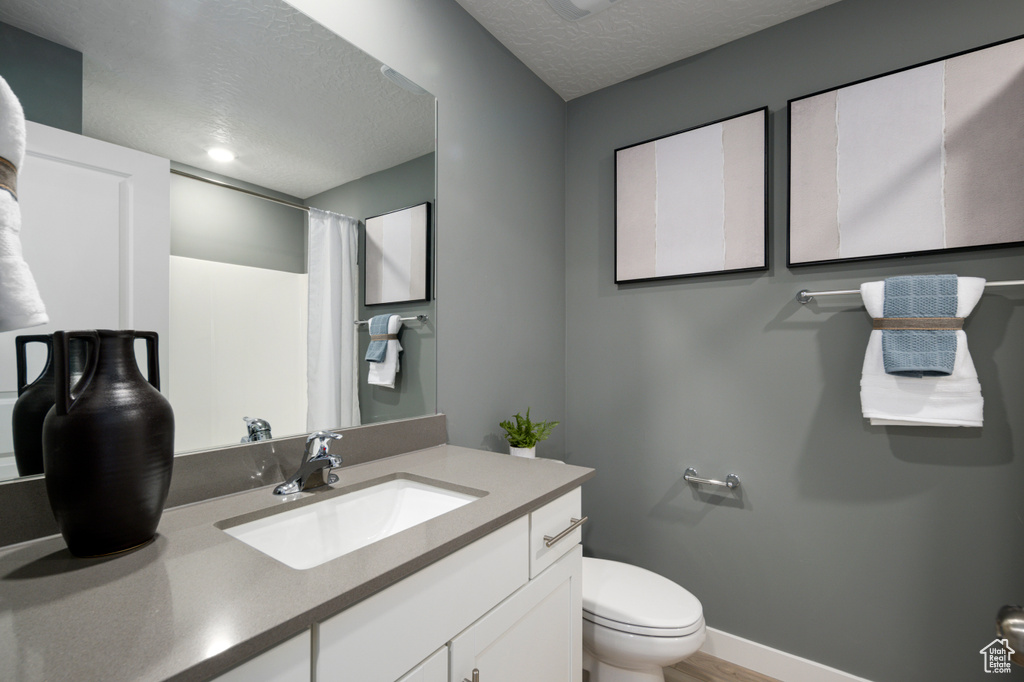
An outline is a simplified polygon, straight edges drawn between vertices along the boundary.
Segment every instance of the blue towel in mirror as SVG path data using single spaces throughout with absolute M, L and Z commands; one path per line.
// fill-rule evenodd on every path
M 371 339 L 364 359 L 370 362 L 383 362 L 386 356 L 387 346 L 387 340 L 382 339 L 372 340 L 372 337 L 378 335 L 387 335 L 389 326 L 390 314 L 372 316 L 369 322 L 369 331 Z
M 912 377 L 947 376 L 952 374 L 956 355 L 957 341 L 956 332 L 951 330 L 884 330 L 882 334 L 882 348 L 884 368 L 887 374 Z M 926 276 L 900 276 L 886 279 L 884 287 L 884 314 L 885 318 L 934 317 L 956 317 L 958 302 L 957 276 L 953 275 L 930 275 Z

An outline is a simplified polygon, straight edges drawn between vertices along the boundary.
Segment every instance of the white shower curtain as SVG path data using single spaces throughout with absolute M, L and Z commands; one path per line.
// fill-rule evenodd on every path
M 308 238 L 308 291 L 307 390 L 308 400 L 307 427 L 309 431 L 360 425 L 360 416 L 358 394 L 358 340 L 355 322 L 357 314 L 357 219 L 310 207 Z

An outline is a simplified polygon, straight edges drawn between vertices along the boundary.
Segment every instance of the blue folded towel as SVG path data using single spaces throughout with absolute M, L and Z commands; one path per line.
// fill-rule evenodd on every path
M 386 356 L 387 346 L 387 340 L 382 339 L 372 340 L 372 336 L 388 334 L 389 322 L 391 314 L 372 316 L 369 322 L 369 332 L 371 336 L 371 340 L 367 349 L 365 360 L 378 363 L 383 362 Z
M 953 373 L 957 346 L 956 332 L 951 330 L 884 330 L 882 334 L 882 348 L 884 369 L 887 374 L 912 377 L 947 376 Z M 934 275 L 930 276 L 901 276 L 886 279 L 884 287 L 884 317 L 908 318 L 913 317 L 955 317 L 958 303 L 957 277 L 953 275 Z

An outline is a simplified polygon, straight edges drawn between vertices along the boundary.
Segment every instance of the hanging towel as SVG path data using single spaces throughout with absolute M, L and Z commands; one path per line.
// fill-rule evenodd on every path
M 45 324 L 49 321 L 35 281 L 29 268 L 23 257 L 20 235 L 21 229 L 21 213 L 17 198 L 17 174 L 23 164 L 25 152 L 25 122 L 23 110 L 19 101 L 5 80 L 0 76 L 0 331 L 7 331 Z
M 968 348 L 966 334 L 962 329 L 954 331 L 956 343 L 952 371 L 948 376 L 903 376 L 886 373 L 883 358 L 883 330 L 875 329 L 870 335 L 862 369 L 861 390 L 862 413 L 874 425 L 982 426 L 983 401 L 976 371 Z M 985 279 L 958 276 L 955 317 L 962 318 L 969 316 L 984 291 Z M 864 283 L 861 287 L 861 294 L 868 313 L 875 319 L 885 315 L 885 281 Z
M 395 388 L 396 375 L 400 368 L 399 355 L 403 347 L 397 339 L 397 335 L 402 325 L 401 317 L 397 315 L 390 315 L 386 329 L 388 338 L 380 341 L 386 344 L 384 357 L 381 362 L 369 362 L 368 384 L 391 388 Z
M 384 362 L 387 348 L 387 337 L 392 315 L 378 315 L 371 318 L 368 324 L 370 336 L 370 342 L 365 355 L 365 360 L 374 363 Z
M 956 334 L 954 330 L 882 329 L 883 361 L 886 373 L 908 377 L 947 376 L 953 373 L 957 345 Z M 957 276 L 953 275 L 936 275 L 932 276 L 904 276 L 888 278 L 884 283 L 884 318 L 955 318 L 958 302 Z

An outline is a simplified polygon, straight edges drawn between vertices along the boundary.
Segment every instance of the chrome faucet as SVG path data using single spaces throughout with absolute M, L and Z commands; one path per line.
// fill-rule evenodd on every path
M 341 439 L 343 435 L 318 430 L 306 438 L 306 448 L 298 471 L 291 477 L 274 489 L 274 494 L 286 495 L 295 493 L 337 482 L 337 476 L 329 474 L 330 469 L 341 466 L 342 461 L 341 457 L 329 454 L 329 444 L 331 440 Z
M 247 428 L 247 436 L 241 439 L 241 443 L 255 442 L 267 440 L 271 440 L 272 437 L 270 424 L 265 420 L 258 418 L 250 418 L 246 416 L 242 418 L 246 422 Z

